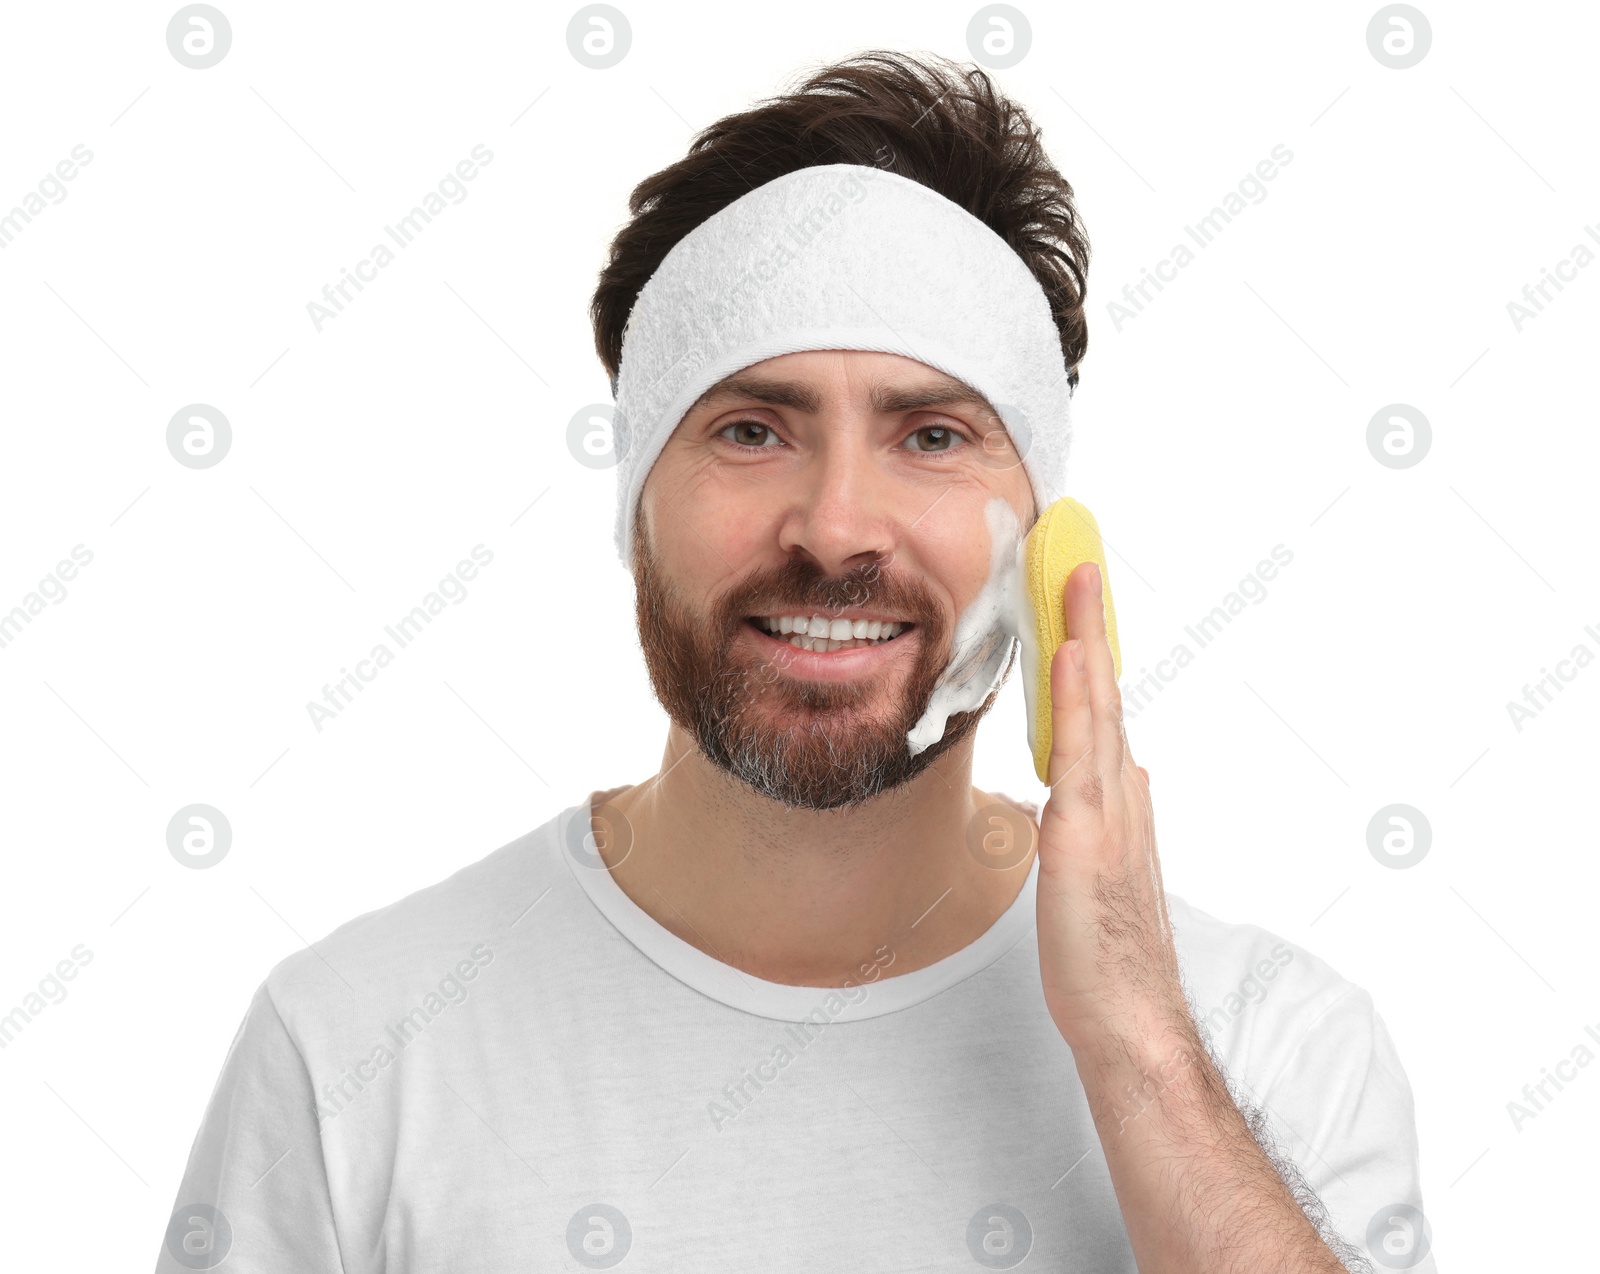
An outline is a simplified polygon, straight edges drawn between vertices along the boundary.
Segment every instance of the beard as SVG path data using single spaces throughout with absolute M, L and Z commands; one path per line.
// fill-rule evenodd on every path
M 640 519 L 635 519 L 633 539 L 637 621 L 647 668 L 655 693 L 672 721 L 694 737 L 702 754 L 724 772 L 787 808 L 821 811 L 855 806 L 912 780 L 970 735 L 995 698 L 992 693 L 979 708 L 950 716 L 941 740 L 912 756 L 906 734 L 924 714 L 949 657 L 951 625 L 930 591 L 917 580 L 888 574 L 882 562 L 866 563 L 841 576 L 827 576 L 810 560 L 792 556 L 779 566 L 748 574 L 706 608 L 686 606 L 651 553 Z M 787 673 L 782 650 L 764 657 L 742 633 L 747 616 L 834 612 L 848 608 L 876 609 L 916 625 L 917 655 L 908 675 L 896 669 L 843 682 L 810 680 Z

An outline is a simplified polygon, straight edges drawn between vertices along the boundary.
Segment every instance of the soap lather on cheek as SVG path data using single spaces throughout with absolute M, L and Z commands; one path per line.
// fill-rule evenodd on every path
M 913 757 L 942 739 L 949 717 L 978 708 L 999 685 L 1011 654 L 1013 638 L 1019 637 L 1018 606 L 1022 536 L 1019 522 L 1008 500 L 995 496 L 986 505 L 985 518 L 990 538 L 990 569 L 985 585 L 957 619 L 950 658 L 937 683 L 925 713 L 907 734 L 908 747 Z

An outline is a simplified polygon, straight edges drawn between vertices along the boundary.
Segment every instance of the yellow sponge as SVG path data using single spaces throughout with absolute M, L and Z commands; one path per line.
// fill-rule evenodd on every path
M 1050 689 L 1050 667 L 1058 647 L 1069 638 L 1064 612 L 1064 588 L 1073 569 L 1083 561 L 1095 561 L 1101 571 L 1105 625 L 1116 676 L 1120 680 L 1120 655 L 1113 602 L 1101 536 L 1095 518 L 1085 506 L 1070 497 L 1055 501 L 1034 524 L 1021 549 L 1020 613 L 1018 619 L 1024 691 L 1028 714 L 1028 738 L 1038 778 L 1048 784 L 1052 737 L 1052 703 Z

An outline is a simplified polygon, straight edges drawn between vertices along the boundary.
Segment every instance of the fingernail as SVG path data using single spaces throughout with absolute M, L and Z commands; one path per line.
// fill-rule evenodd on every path
M 1079 673 L 1083 672 L 1085 665 L 1082 641 L 1078 639 L 1071 639 L 1068 644 L 1069 648 L 1069 655 L 1075 668 Z
M 1098 564 L 1093 564 L 1094 568 L 1094 579 L 1097 596 L 1103 596 L 1103 583 L 1101 570 Z

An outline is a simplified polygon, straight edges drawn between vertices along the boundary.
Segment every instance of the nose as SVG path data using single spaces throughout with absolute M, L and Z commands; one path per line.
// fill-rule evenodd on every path
M 812 455 L 796 479 L 789 499 L 792 503 L 780 526 L 779 541 L 785 552 L 809 556 L 827 575 L 842 575 L 860 564 L 891 557 L 898 539 L 892 481 L 863 434 L 841 422 L 825 444 Z

